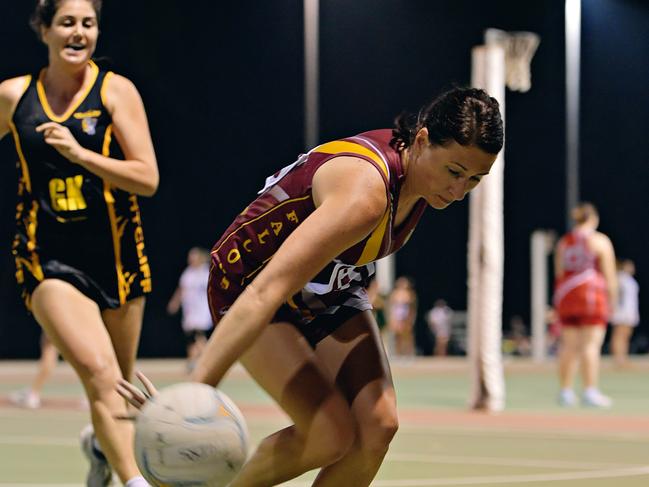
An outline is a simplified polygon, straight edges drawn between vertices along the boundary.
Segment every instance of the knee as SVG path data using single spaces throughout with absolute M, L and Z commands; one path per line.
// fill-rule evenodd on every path
M 332 411 L 323 418 L 319 420 L 314 421 L 309 433 L 306 448 L 313 452 L 312 460 L 313 464 L 313 468 L 329 465 L 338 461 L 350 450 L 356 439 L 356 428 L 351 413 L 347 407 L 338 407 L 336 411 Z
M 80 364 L 81 370 L 80 374 L 89 396 L 94 397 L 100 397 L 108 393 L 113 393 L 116 383 L 120 376 L 119 370 L 115 362 L 108 357 L 94 356 L 90 359 Z
M 399 425 L 396 411 L 396 407 L 390 407 L 378 414 L 376 414 L 364 420 L 360 427 L 360 441 L 362 451 L 367 455 L 383 457 L 387 451 L 390 443 L 398 430 Z

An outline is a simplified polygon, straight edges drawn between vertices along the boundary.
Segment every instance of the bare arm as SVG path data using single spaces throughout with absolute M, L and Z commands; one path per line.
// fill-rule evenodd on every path
M 169 301 L 167 305 L 167 314 L 174 314 L 178 312 L 180 307 L 182 295 L 182 287 L 178 286 Z
M 22 77 L 9 79 L 0 83 L 0 140 L 10 131 L 10 125 L 16 105 L 26 88 L 29 80 L 29 76 L 24 76 Z
M 112 117 L 114 134 L 125 156 L 125 160 L 115 159 L 81 147 L 67 128 L 51 121 L 37 127 L 37 131 L 44 133 L 45 141 L 56 149 L 69 160 L 82 166 L 120 189 L 141 195 L 150 196 L 157 190 L 159 179 L 157 164 L 145 111 L 141 98 L 134 85 L 123 76 L 115 75 L 105 81 L 105 104 Z
M 614 248 L 610 239 L 604 234 L 597 232 L 591 240 L 593 249 L 597 255 L 598 263 L 606 281 L 609 298 L 610 307 L 616 306 L 618 295 L 618 286 L 616 268 L 616 262 Z
M 315 275 L 339 254 L 362 239 L 374 229 L 386 211 L 387 203 L 384 183 L 376 169 L 369 164 L 361 163 L 348 156 L 334 159 L 320 168 L 314 177 L 313 186 L 313 195 L 317 208 L 308 218 L 303 221 L 283 243 L 268 264 L 238 298 L 218 324 L 192 375 L 193 380 L 216 385 L 230 367 L 252 344 L 270 321 L 279 306 L 300 289 Z

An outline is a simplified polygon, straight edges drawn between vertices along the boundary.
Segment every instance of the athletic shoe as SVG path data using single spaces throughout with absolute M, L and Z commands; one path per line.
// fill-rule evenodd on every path
M 112 485 L 113 475 L 112 470 L 105 457 L 94 445 L 94 431 L 92 425 L 87 425 L 80 433 L 81 448 L 84 454 L 87 458 L 90 464 L 90 469 L 87 475 L 86 482 L 87 487 L 104 487 Z
M 597 389 L 592 388 L 585 391 L 582 396 L 582 405 L 589 407 L 602 408 L 610 408 L 613 402 L 611 398 L 603 394 Z
M 563 389 L 560 393 L 558 399 L 559 405 L 565 407 L 571 407 L 576 406 L 577 402 L 577 397 L 572 389 Z
M 9 394 L 9 401 L 15 405 L 25 408 L 30 409 L 36 409 L 40 408 L 41 404 L 41 400 L 40 395 L 28 388 L 17 391 L 15 391 Z

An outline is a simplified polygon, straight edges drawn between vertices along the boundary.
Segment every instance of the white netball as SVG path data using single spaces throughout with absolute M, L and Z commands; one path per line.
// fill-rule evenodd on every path
M 235 404 L 221 391 L 205 384 L 193 383 L 180 383 L 164 388 L 143 407 L 135 422 L 135 450 L 138 467 L 146 480 L 154 486 L 170 486 L 219 487 L 226 486 L 234 477 L 248 458 L 249 438 L 245 419 Z

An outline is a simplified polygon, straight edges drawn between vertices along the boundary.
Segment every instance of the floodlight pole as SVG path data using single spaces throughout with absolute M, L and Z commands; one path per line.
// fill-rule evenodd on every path
M 571 224 L 570 210 L 576 206 L 580 199 L 579 176 L 579 147 L 580 71 L 580 51 L 581 19 L 581 0 L 566 0 L 565 7 L 565 24 L 566 50 L 565 54 L 566 64 L 566 229 L 570 228 Z
M 319 98 L 318 94 L 319 88 L 319 0 L 304 0 L 303 4 L 304 14 L 304 57 L 305 61 L 304 82 L 305 95 L 304 102 L 304 141 L 307 151 L 318 145 L 319 135 Z

